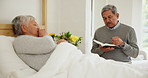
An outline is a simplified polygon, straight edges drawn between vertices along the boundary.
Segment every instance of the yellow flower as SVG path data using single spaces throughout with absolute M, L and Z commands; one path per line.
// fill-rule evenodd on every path
M 70 38 L 72 42 L 76 43 L 79 39 L 79 37 L 74 35 L 71 35 Z
M 61 33 L 59 34 L 61 35 L 57 35 L 54 33 L 50 33 L 49 35 L 54 39 L 52 40 L 58 41 L 56 40 L 64 39 L 68 42 L 76 46 L 77 46 L 81 43 L 82 37 L 79 37 L 75 35 L 73 35 L 69 32 L 63 32 Z
M 51 33 L 48 35 L 53 36 L 55 35 L 55 33 Z

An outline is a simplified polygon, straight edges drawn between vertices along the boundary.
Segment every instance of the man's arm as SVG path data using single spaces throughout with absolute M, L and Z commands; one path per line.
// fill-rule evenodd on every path
M 132 57 L 135 58 L 137 57 L 139 52 L 139 48 L 137 44 L 137 40 L 136 35 L 134 29 L 132 29 L 127 36 L 128 36 L 128 40 L 127 43 L 123 43 L 125 44 L 121 46 L 122 51 L 127 55 Z
M 93 42 L 93 45 L 91 51 L 93 53 L 95 53 L 99 55 L 102 55 L 104 52 L 100 50 L 99 45 L 97 43 Z M 94 35 L 94 40 L 97 40 L 96 35 L 96 31 Z
M 98 55 L 102 55 L 104 52 L 100 50 L 99 45 L 93 42 L 93 46 L 91 50 L 92 53 L 97 53 Z
M 114 47 L 104 47 L 94 42 L 93 41 L 93 45 L 91 51 L 93 53 L 98 53 L 96 54 L 101 55 L 105 52 L 108 52 L 115 49 Z M 95 32 L 94 36 L 94 40 L 98 40 L 97 36 L 97 32 Z

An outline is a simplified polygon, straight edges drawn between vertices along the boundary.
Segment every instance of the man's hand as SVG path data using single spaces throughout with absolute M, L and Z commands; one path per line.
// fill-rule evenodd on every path
M 48 35 L 48 34 L 45 29 L 39 29 L 39 37 L 44 37 L 42 36 Z
M 118 46 L 124 43 L 124 41 L 122 41 L 122 39 L 118 37 L 112 37 L 112 42 L 113 44 Z
M 116 49 L 112 47 L 107 47 L 105 48 L 101 46 L 99 46 L 100 50 L 104 52 L 106 52 Z
M 60 44 L 62 42 L 68 42 L 64 39 L 61 39 L 57 41 L 57 44 Z

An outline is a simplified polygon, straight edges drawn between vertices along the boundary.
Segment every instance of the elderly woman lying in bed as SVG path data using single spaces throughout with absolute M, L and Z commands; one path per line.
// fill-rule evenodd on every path
M 14 32 L 17 37 L 14 42 L 14 48 L 18 56 L 28 65 L 32 68 L 38 71 L 46 62 L 48 58 L 49 58 L 56 46 L 56 44 L 50 36 L 48 36 L 46 31 L 44 30 L 46 29 L 40 29 L 33 16 L 25 15 L 26 16 L 20 15 L 22 16 L 18 16 L 14 18 L 12 22 L 13 26 L 13 28 Z M 58 43 L 63 42 L 66 40 L 59 40 L 57 43 L 60 44 Z
M 20 74 L 21 68 L 18 73 L 17 71 L 19 70 L 15 71 L 9 73 L 14 76 L 13 78 L 62 78 L 148 78 L 148 67 L 146 68 L 142 68 L 134 66 L 130 64 L 123 63 L 110 60 L 106 60 L 102 58 L 95 54 L 90 53 L 88 54 L 82 54 L 82 52 L 74 46 L 68 43 L 67 43 L 63 40 L 59 41 L 60 44 L 58 45 L 55 44 L 51 37 L 46 35 L 47 34 L 45 30 L 40 29 L 35 21 L 34 17 L 30 16 L 18 16 L 12 21 L 15 34 L 19 37 L 16 37 L 13 43 L 14 47 L 15 50 L 18 56 L 28 65 L 32 68 L 36 70 L 40 70 L 38 72 L 31 75 L 23 75 L 26 73 L 24 72 Z M 27 72 L 31 72 L 29 69 Z

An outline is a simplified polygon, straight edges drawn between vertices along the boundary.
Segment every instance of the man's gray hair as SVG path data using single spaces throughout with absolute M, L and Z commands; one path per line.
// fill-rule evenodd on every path
M 105 6 L 104 6 L 101 12 L 101 14 L 106 11 L 111 10 L 113 14 L 116 14 L 117 12 L 117 8 L 113 5 L 107 5 Z
M 19 15 L 21 16 L 16 16 L 12 21 L 13 31 L 16 36 L 22 35 L 23 34 L 21 28 L 22 25 L 27 26 L 29 25 L 27 24 L 31 21 L 35 20 L 35 18 L 33 16 L 29 15 Z

